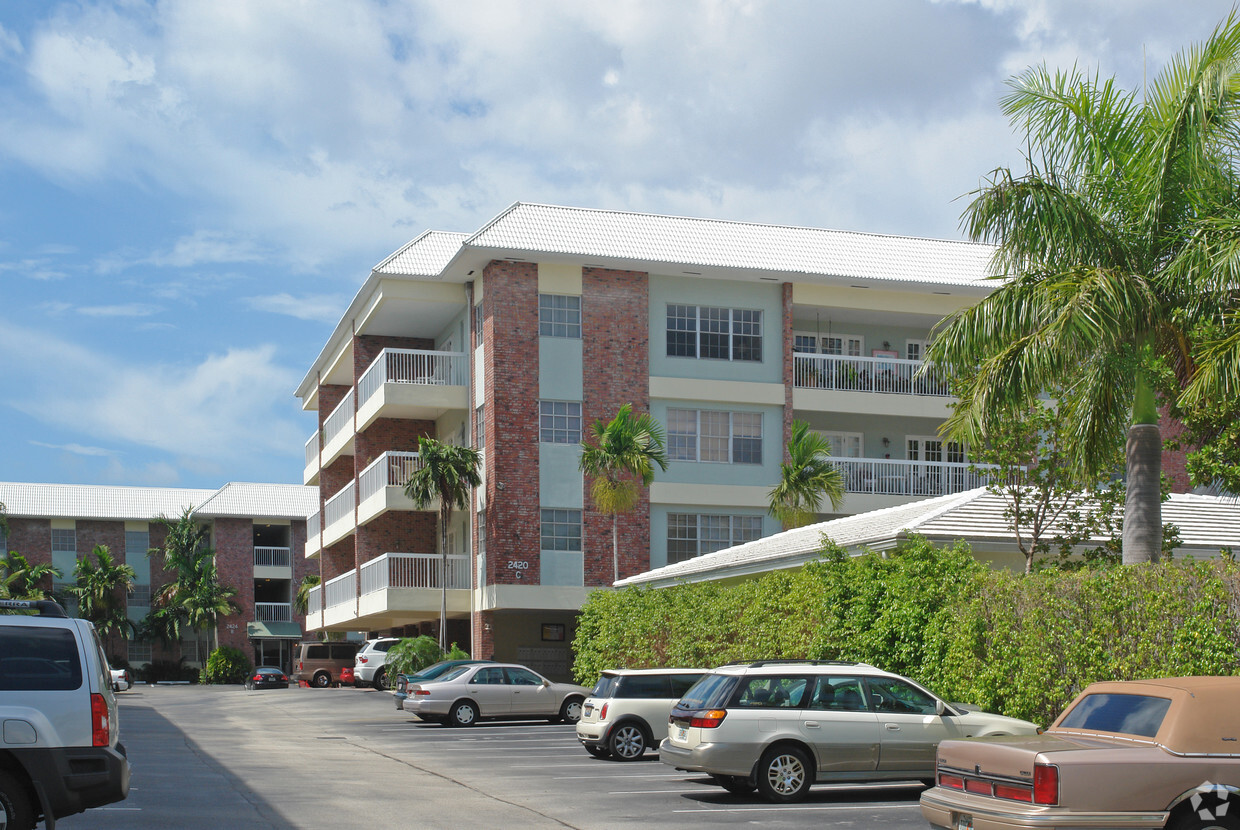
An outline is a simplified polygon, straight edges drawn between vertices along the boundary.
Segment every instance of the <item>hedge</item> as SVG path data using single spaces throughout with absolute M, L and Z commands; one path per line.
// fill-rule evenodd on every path
M 951 700 L 976 704 L 988 710 L 1049 724 L 1080 689 L 1092 681 L 1200 674 L 1236 674 L 1240 666 L 1240 567 L 1229 558 L 1072 571 L 1047 570 L 1028 576 L 993 570 L 976 560 L 964 542 L 942 549 L 916 537 L 895 550 L 850 557 L 828 544 L 822 559 L 795 570 L 775 572 L 736 584 L 698 583 L 658 589 L 640 588 L 592 592 L 583 609 L 575 639 L 577 681 L 591 686 L 601 670 L 614 667 L 705 666 L 767 658 L 806 658 L 862 661 L 913 678 Z

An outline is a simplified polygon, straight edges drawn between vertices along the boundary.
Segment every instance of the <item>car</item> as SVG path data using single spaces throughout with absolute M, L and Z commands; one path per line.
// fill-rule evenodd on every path
M 400 642 L 400 638 L 379 638 L 366 641 L 356 655 L 353 670 L 356 685 L 360 687 L 372 685 L 377 689 L 387 692 L 390 688 L 389 678 L 385 666 L 388 649 Z
M 1240 677 L 1181 677 L 1134 681 L 1098 682 L 1086 687 L 1040 736 L 970 741 L 946 740 L 938 748 L 936 786 L 921 794 L 921 814 L 935 828 L 982 830 L 1037 827 L 1167 828 L 1171 830 L 1240 829 L 1240 692 Z
M 339 682 L 341 669 L 354 666 L 356 654 L 361 644 L 356 642 L 302 642 L 299 646 L 294 679 L 315 687 L 326 688 Z
M 289 688 L 288 676 L 279 668 L 271 667 L 259 667 L 248 675 L 245 682 L 245 687 L 250 690 L 278 688 Z
M 49 600 L 0 600 L 0 742 L 0 826 L 9 830 L 30 830 L 38 820 L 54 827 L 55 820 L 126 799 L 129 791 L 130 769 L 124 746 L 120 741 L 117 706 L 109 667 L 94 626 L 86 620 L 68 618 L 61 606 Z
M 409 682 L 423 682 L 436 679 L 450 670 L 462 665 L 474 665 L 495 662 L 488 660 L 457 659 L 437 662 L 415 673 L 408 674 L 402 673 L 397 675 L 395 684 L 392 692 L 397 710 L 403 712 L 403 701 L 407 698 L 406 690 Z
M 110 669 L 110 674 L 113 690 L 115 692 L 125 691 L 130 689 L 132 685 L 131 677 L 128 669 Z
M 352 667 L 347 666 L 340 668 L 339 683 L 342 686 L 352 686 L 356 685 L 356 680 L 354 670 Z
M 670 712 L 668 737 L 660 743 L 660 761 L 681 770 L 706 773 L 731 793 L 747 794 L 756 789 L 771 802 L 795 802 L 805 798 L 814 782 L 931 781 L 935 773 L 935 748 L 941 739 L 989 735 L 1037 735 L 1037 724 L 948 703 L 914 681 L 863 663 L 812 661 L 764 661 L 720 667 L 701 679 Z
M 590 690 L 577 685 L 553 682 L 523 665 L 505 663 L 459 666 L 433 680 L 409 684 L 403 708 L 423 720 L 460 727 L 473 726 L 480 720 L 545 718 L 553 722 L 565 721 L 574 724 L 580 719 L 582 703 Z
M 640 759 L 648 749 L 657 746 L 666 736 L 670 711 L 677 702 L 709 670 L 701 669 L 659 669 L 620 669 L 604 671 L 583 704 L 581 717 L 576 726 L 577 737 L 587 752 L 597 758 L 630 761 Z

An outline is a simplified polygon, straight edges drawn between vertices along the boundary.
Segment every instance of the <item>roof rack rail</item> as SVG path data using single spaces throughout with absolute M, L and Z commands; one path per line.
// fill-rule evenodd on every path
M 54 601 L 48 600 L 26 600 L 0 599 L 0 610 L 19 611 L 37 611 L 39 616 L 67 618 L 68 616 L 63 607 Z
M 755 661 L 735 661 L 723 664 L 718 667 L 731 666 L 742 666 L 756 668 L 771 665 L 829 665 L 852 666 L 867 666 L 868 664 L 855 661 L 800 659 L 788 658 L 790 659 L 771 659 Z

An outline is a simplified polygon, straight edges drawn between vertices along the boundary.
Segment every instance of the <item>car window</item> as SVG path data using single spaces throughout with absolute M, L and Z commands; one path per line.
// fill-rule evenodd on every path
M 735 675 L 709 674 L 703 677 L 688 690 L 681 699 L 678 705 L 685 708 L 696 709 L 720 708 L 730 695 L 738 680 Z
M 808 678 L 801 676 L 783 675 L 751 676 L 743 679 L 735 696 L 735 706 L 742 708 L 795 708 L 800 706 L 807 684 Z
M 615 687 L 618 679 L 615 675 L 609 675 L 605 674 L 601 675 L 591 692 L 591 696 L 598 698 L 607 698 L 612 696 Z
M 533 686 L 542 684 L 542 679 L 537 675 L 525 669 L 519 668 L 507 668 L 508 682 L 514 685 Z
M 670 690 L 669 698 L 681 698 L 687 693 L 689 689 L 704 676 L 700 674 L 682 674 L 669 676 Z
M 1152 737 L 1156 735 L 1171 703 L 1170 699 L 1149 696 L 1128 694 L 1090 694 L 1083 699 L 1058 723 L 1058 728 L 1078 728 Z
M 374 649 L 376 651 L 385 653 L 389 651 L 391 647 L 395 645 L 398 641 L 394 640 L 376 643 Z
M 810 709 L 832 711 L 868 711 L 860 680 L 856 677 L 822 676 L 817 679 L 816 687 L 807 705 Z
M 936 699 L 922 690 L 902 680 L 891 678 L 872 677 L 867 679 L 869 687 L 872 706 L 877 712 L 913 714 L 936 714 Z
M 0 691 L 68 691 L 80 688 L 83 681 L 82 667 L 76 638 L 70 629 L 14 625 L 0 627 L 0 668 Z
M 353 644 L 331 644 L 330 646 L 332 659 L 347 659 L 355 657 L 357 652 L 357 646 Z
M 503 669 L 496 667 L 483 668 L 476 672 L 472 679 L 468 682 L 472 684 L 487 685 L 504 685 L 505 681 Z
M 670 687 L 666 675 L 631 675 L 621 678 L 614 697 L 630 699 L 651 699 L 671 697 Z
M 456 667 L 441 674 L 438 677 L 430 678 L 423 676 L 423 679 L 434 679 L 440 681 L 448 681 L 456 679 L 467 673 L 472 666 L 465 665 Z
M 326 645 L 311 645 L 306 647 L 305 646 L 303 659 L 307 660 L 318 659 L 326 659 L 328 656 L 328 650 Z

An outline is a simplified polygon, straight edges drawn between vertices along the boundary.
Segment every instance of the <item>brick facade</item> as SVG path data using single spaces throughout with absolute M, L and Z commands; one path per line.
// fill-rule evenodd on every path
M 249 654 L 249 642 L 245 622 L 254 619 L 254 529 L 252 519 L 230 518 L 219 518 L 214 521 L 213 536 L 218 582 L 237 591 L 232 600 L 243 612 L 241 621 L 236 619 L 220 620 L 217 626 L 218 645 L 236 647 Z

